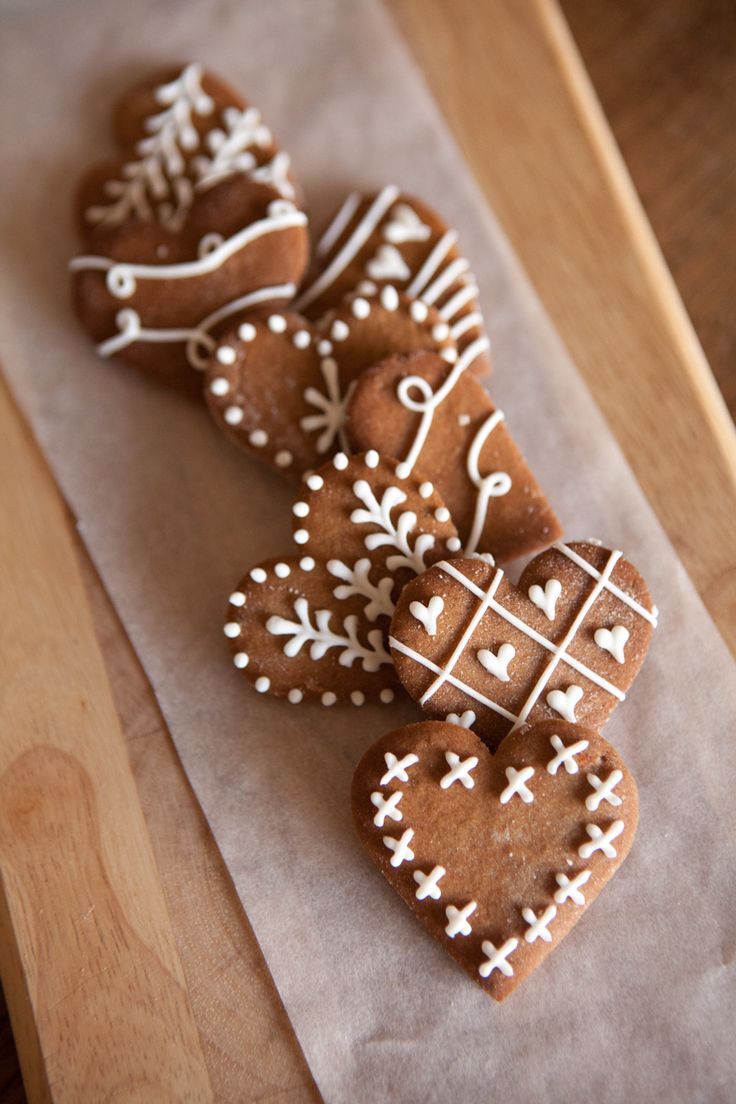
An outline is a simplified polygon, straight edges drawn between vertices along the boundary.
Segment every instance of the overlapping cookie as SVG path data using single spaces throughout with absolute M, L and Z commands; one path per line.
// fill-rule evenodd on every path
M 435 309 L 401 294 L 389 283 L 377 291 L 349 295 L 315 324 L 290 309 L 249 315 L 237 328 L 223 335 L 207 367 L 205 389 L 208 406 L 217 423 L 235 444 L 286 473 L 297 476 L 320 465 L 334 452 L 345 447 L 344 420 L 345 405 L 357 378 L 367 368 L 395 351 L 431 350 L 446 364 L 457 359 L 457 351 L 449 336 L 449 328 Z
M 314 698 L 329 706 L 339 701 L 361 706 L 366 700 L 391 701 L 398 686 L 387 643 L 388 626 L 401 588 L 417 573 L 460 546 L 449 512 L 432 486 L 416 474 L 399 479 L 394 461 L 381 460 L 374 450 L 352 458 L 338 452 L 333 461 L 307 477 L 302 496 L 293 506 L 294 539 L 299 554 L 258 564 L 248 572 L 231 597 L 224 631 L 232 647 L 234 664 L 259 691 L 285 697 L 292 703 Z
M 195 63 L 148 81 L 126 94 L 117 110 L 113 127 L 123 155 L 118 160 L 95 167 L 82 179 L 76 212 L 86 254 L 71 261 L 74 303 L 80 318 L 103 357 L 114 355 L 167 380 L 200 389 L 194 369 L 201 369 L 223 326 L 256 305 L 284 303 L 292 297 L 306 267 L 308 256 L 307 218 L 297 205 L 298 196 L 287 153 L 278 149 L 259 112 L 224 83 Z
M 407 585 L 400 597 L 391 624 L 391 651 L 398 675 L 407 692 L 432 716 L 473 714 L 468 723 L 493 748 L 508 732 L 528 723 L 549 719 L 578 721 L 599 729 L 615 706 L 623 700 L 646 655 L 657 616 L 644 580 L 622 554 L 588 542 L 568 544 L 557 543 L 531 561 L 515 587 L 500 570 L 479 559 L 457 559 L 438 563 Z
M 345 429 L 349 446 L 358 451 L 371 447 L 402 460 L 401 472 L 409 473 L 417 463 L 438 488 L 452 514 L 467 553 L 488 552 L 501 561 L 534 552 L 561 537 L 561 527 L 540 486 L 507 429 L 503 412 L 496 409 L 484 388 L 467 369 L 474 356 L 474 344 L 468 345 L 453 364 L 428 351 L 390 358 L 359 376 L 347 405 Z
M 616 750 L 593 730 L 561 721 L 542 722 L 506 736 L 494 757 L 472 732 L 452 724 L 428 721 L 394 730 L 371 747 L 355 770 L 352 791 L 353 816 L 360 839 L 371 859 L 424 926 L 480 986 L 496 1000 L 504 1000 L 558 945 L 620 866 L 632 846 L 638 818 L 637 784 Z
M 477 303 L 478 290 L 467 261 L 457 250 L 457 236 L 427 204 L 391 185 L 374 194 L 350 193 L 329 224 L 316 247 L 313 268 L 297 302 L 297 310 L 317 319 L 326 309 L 336 306 L 348 292 L 388 284 L 436 309 L 449 327 L 451 336 L 461 352 L 483 334 L 483 321 Z M 474 371 L 485 373 L 488 369 L 487 348 L 478 346 L 478 354 L 472 365 Z

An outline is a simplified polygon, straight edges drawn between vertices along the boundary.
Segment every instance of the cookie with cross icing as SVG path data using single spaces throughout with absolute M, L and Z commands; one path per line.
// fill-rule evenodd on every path
M 436 485 L 452 514 L 467 553 L 486 552 L 503 561 L 531 553 L 559 538 L 562 531 L 558 519 L 506 426 L 503 411 L 497 410 L 482 385 L 467 369 L 475 354 L 471 344 L 451 364 L 429 351 L 391 357 L 361 375 L 347 403 L 345 430 L 350 447 L 359 451 L 370 446 L 384 454 L 401 458 L 405 472 L 418 465 Z
M 473 979 L 495 1000 L 503 1000 L 555 949 L 616 872 L 631 848 L 638 821 L 638 797 L 634 778 L 615 749 L 594 730 L 564 722 L 544 721 L 507 735 L 493 757 L 474 733 L 452 724 L 428 720 L 393 731 L 372 746 L 357 766 L 352 785 L 352 811 L 360 840 L 373 862 L 422 924 Z
M 298 193 L 287 154 L 279 149 L 259 112 L 219 79 L 194 62 L 177 71 L 161 73 L 129 92 L 118 105 L 113 126 L 121 152 L 116 160 L 93 167 L 82 180 L 76 199 L 77 220 L 84 252 L 71 262 L 73 299 L 77 313 L 103 357 L 117 357 L 166 380 L 199 391 L 198 376 L 223 326 L 257 305 L 283 303 L 292 298 L 308 261 L 307 218 L 298 206 Z
M 407 692 L 433 717 L 470 715 L 468 723 L 493 748 L 508 732 L 522 725 L 548 719 L 580 722 L 599 729 L 615 706 L 624 699 L 645 658 L 658 615 L 643 579 L 621 553 L 587 541 L 569 544 L 558 543 L 530 561 L 515 587 L 500 569 L 478 559 L 456 559 L 438 563 L 407 585 L 401 595 L 391 625 L 391 650 L 398 675 Z M 427 630 L 424 611 L 434 602 L 437 613 L 433 633 Z
M 457 359 L 457 349 L 450 339 L 448 327 L 435 310 L 398 292 L 388 284 L 378 291 L 349 295 L 315 324 L 293 311 L 276 311 L 250 315 L 234 330 L 222 336 L 206 370 L 205 391 L 208 407 L 218 425 L 235 444 L 294 478 L 318 466 L 345 445 L 344 422 L 345 403 L 361 372 L 395 351 L 431 350 L 446 364 Z
M 461 351 L 483 334 L 483 320 L 477 304 L 478 289 L 467 260 L 457 251 L 457 233 L 449 229 L 439 215 L 425 203 L 391 185 L 374 194 L 352 193 L 347 197 L 317 243 L 312 270 L 296 306 L 310 317 L 319 317 L 327 308 L 336 306 L 347 292 L 389 284 L 437 310 L 450 329 L 452 338 Z M 487 347 L 479 347 L 472 368 L 481 374 L 489 370 Z
M 338 701 L 361 705 L 367 700 L 391 702 L 398 685 L 388 648 L 388 627 L 400 590 L 416 574 L 460 545 L 448 511 L 433 486 L 415 473 L 404 479 L 397 478 L 395 461 L 382 460 L 374 450 L 360 456 L 335 455 L 333 461 L 307 477 L 299 500 L 293 506 L 295 554 L 256 565 L 245 576 L 231 596 L 224 630 L 233 651 L 233 663 L 260 692 L 285 697 L 292 703 L 314 698 L 329 706 Z

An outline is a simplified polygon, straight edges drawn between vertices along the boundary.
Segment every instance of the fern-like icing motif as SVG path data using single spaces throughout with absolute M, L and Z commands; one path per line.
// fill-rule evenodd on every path
M 395 547 L 398 553 L 387 557 L 386 565 L 389 571 L 393 572 L 405 567 L 418 574 L 425 570 L 425 556 L 434 545 L 435 539 L 432 534 L 420 533 L 412 544 L 411 535 L 417 523 L 417 514 L 411 510 L 401 511 L 395 523 L 391 516 L 392 511 L 406 501 L 407 495 L 397 487 L 391 485 L 384 491 L 380 503 L 366 480 L 357 480 L 353 486 L 354 495 L 364 504 L 365 509 L 356 509 L 351 514 L 351 522 L 360 525 L 377 525 L 382 531 L 367 534 L 363 540 L 369 552 L 384 546 Z
M 294 602 L 294 611 L 298 620 L 290 621 L 280 616 L 271 616 L 266 623 L 267 630 L 274 635 L 285 635 L 291 637 L 283 646 L 284 653 L 291 658 L 295 657 L 305 645 L 309 645 L 309 657 L 316 661 L 322 659 L 331 648 L 340 649 L 338 663 L 344 667 L 351 667 L 357 659 L 367 672 L 375 672 L 384 664 L 390 665 L 392 661 L 385 648 L 383 634 L 380 629 L 369 630 L 367 634 L 367 644 L 362 643 L 358 635 L 359 618 L 355 615 L 348 615 L 342 623 L 342 633 L 333 631 L 330 627 L 333 611 L 324 609 L 314 611 L 314 624 L 308 600 L 301 595 Z
M 340 560 L 333 559 L 327 562 L 327 570 L 335 577 L 344 581 L 332 591 L 338 599 L 343 600 L 357 595 L 368 599 L 364 612 L 369 621 L 375 621 L 381 614 L 391 618 L 395 607 L 392 597 L 394 581 L 391 577 L 383 577 L 375 586 L 370 580 L 371 560 L 363 557 L 351 568 Z

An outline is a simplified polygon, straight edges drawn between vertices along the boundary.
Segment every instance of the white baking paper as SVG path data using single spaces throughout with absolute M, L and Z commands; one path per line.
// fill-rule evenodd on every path
M 193 786 L 217 839 L 320 1090 L 328 1102 L 499 1101 L 733 1101 L 734 1035 L 736 692 L 733 663 L 573 366 L 569 362 L 461 160 L 387 13 L 374 2 L 280 0 L 195 3 L 190 0 L 6 5 L 2 33 L 0 350 L 6 372 L 77 518 L 85 540 L 150 678 Z M 415 714 L 413 706 L 354 709 L 291 706 L 255 694 L 232 668 L 221 628 L 224 601 L 247 566 L 288 547 L 290 489 L 227 444 L 202 409 L 123 368 L 100 362 L 70 313 L 65 265 L 76 248 L 68 210 L 79 169 L 110 149 L 105 120 L 114 97 L 150 68 L 194 57 L 226 76 L 251 97 L 292 155 L 318 222 L 350 187 L 373 188 L 393 180 L 434 204 L 457 229 L 478 278 L 494 346 L 493 393 L 573 538 L 594 535 L 623 550 L 643 572 L 661 609 L 661 625 L 642 674 L 604 732 L 624 754 L 640 785 L 641 823 L 631 856 L 616 879 L 550 960 L 501 1007 L 485 997 L 419 927 L 362 853 L 350 826 L 349 787 L 354 764 L 372 740 Z

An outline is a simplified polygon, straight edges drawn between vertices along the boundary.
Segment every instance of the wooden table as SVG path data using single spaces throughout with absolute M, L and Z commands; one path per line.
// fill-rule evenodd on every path
M 735 630 L 736 446 L 730 421 L 593 96 L 554 0 L 401 0 L 392 7 L 459 141 L 555 322 L 723 632 Z M 262 956 L 181 767 L 143 671 L 68 518 L 60 511 L 53 482 L 6 393 L 0 394 L 0 438 L 6 439 L 4 490 L 20 517 L 23 507 L 6 487 L 19 478 L 48 529 L 37 562 L 10 563 L 17 576 L 43 570 L 43 557 L 54 553 L 68 589 L 75 649 L 93 672 L 103 654 L 147 830 L 131 815 L 133 837 L 140 838 L 145 878 L 156 881 L 146 853 L 149 836 L 169 917 L 154 885 L 151 925 L 168 980 L 164 1000 L 170 1031 L 160 1030 L 160 1075 L 174 1100 L 187 1098 L 170 1086 L 187 1084 L 191 1099 L 252 1100 L 316 1099 L 317 1094 Z M 728 176 L 736 162 L 724 88 L 735 88 L 736 56 L 727 50 L 728 5 L 711 5 L 719 28 L 695 15 L 705 6 L 697 0 L 669 0 L 658 8 L 641 0 L 562 0 L 645 200 L 705 340 L 723 369 L 736 332 L 717 321 L 730 315 L 734 266 L 722 224 L 736 205 Z M 33 1100 L 50 1098 L 46 1071 L 59 1098 L 74 1099 L 71 1077 L 63 1070 L 59 1012 L 34 1006 L 33 972 L 39 965 L 34 917 L 27 917 L 20 938 L 23 964 L 5 976 L 18 1015 L 17 1035 Z M 7 1022 L 0 1026 L 0 1102 L 25 1100 Z M 76 1040 L 105 1083 L 105 976 L 89 982 L 103 1000 L 100 1038 Z M 187 1041 L 188 1065 L 183 1072 L 164 1061 L 173 1037 Z M 84 709 L 94 710 L 107 693 L 103 677 L 85 688 Z M 616 304 L 628 319 L 625 331 L 613 329 L 602 304 Z M 685 94 L 681 61 L 691 53 L 686 72 L 698 76 L 693 101 Z M 522 181 L 505 176 L 505 164 L 534 166 Z M 60 653 L 56 677 L 61 690 L 68 658 Z M 124 947 L 121 969 L 136 961 L 136 950 Z M 9 604 L 11 613 L 23 608 L 16 591 Z M 80 588 L 79 567 L 97 639 Z M 464 107 L 471 97 L 476 104 L 471 121 Z M 27 1014 L 32 1007 L 38 1018 L 38 1032 Z M 73 994 L 62 993 L 61 1012 Z M 197 1026 L 202 1050 L 190 1033 Z M 723 384 L 733 400 L 733 380 Z

